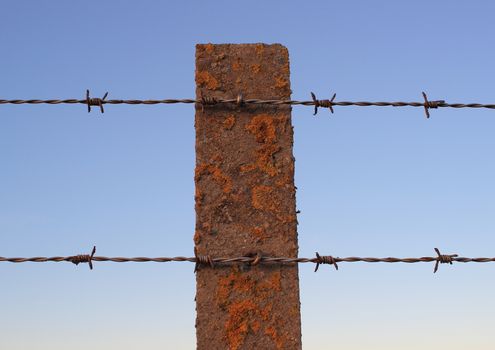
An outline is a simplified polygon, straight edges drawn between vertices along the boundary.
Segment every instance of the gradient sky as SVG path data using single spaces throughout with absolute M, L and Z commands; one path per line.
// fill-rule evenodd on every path
M 143 1 L 42 1 L 2 0 L 0 15 L 0 98 L 82 98 L 87 88 L 97 97 L 109 90 L 109 98 L 194 98 L 195 43 L 281 43 L 289 48 L 293 99 L 308 99 L 311 90 L 324 99 L 336 92 L 338 100 L 422 100 L 421 91 L 426 91 L 433 101 L 494 103 L 495 51 L 493 44 L 495 2 L 489 1 L 272 1 L 173 2 Z M 106 106 L 106 113 L 87 113 L 85 105 L 1 105 L 0 110 L 0 256 L 47 256 L 86 253 L 96 244 L 98 256 L 192 256 L 194 221 L 194 108 L 190 105 L 130 106 Z M 333 256 L 435 256 L 433 248 L 463 256 L 494 256 L 495 166 L 495 110 L 434 109 L 427 121 L 421 108 L 336 107 L 334 116 L 323 110 L 314 118 L 311 108 L 294 107 L 296 174 L 300 256 L 314 256 L 314 251 Z M 85 265 L 0 263 L 0 350 L 109 349 L 193 349 L 195 345 L 195 281 L 192 264 L 126 264 L 96 263 L 93 272 Z M 342 350 L 442 349 L 493 349 L 494 273 L 495 264 L 442 265 L 434 276 L 432 264 L 341 264 L 338 272 L 325 265 L 315 274 L 312 265 L 300 265 L 303 349 L 338 348 Z

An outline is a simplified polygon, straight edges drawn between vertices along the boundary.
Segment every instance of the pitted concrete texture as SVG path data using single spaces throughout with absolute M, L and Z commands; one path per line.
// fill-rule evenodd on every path
M 230 105 L 197 106 L 195 119 L 196 137 L 196 166 L 195 173 L 196 229 L 194 241 L 199 254 L 217 257 L 252 256 L 258 254 L 269 256 L 296 257 L 298 252 L 294 177 L 293 136 L 290 106 L 240 106 Z M 220 349 L 301 349 L 301 337 L 298 265 L 262 265 L 235 264 L 215 267 L 200 266 L 197 276 L 196 308 L 197 348 L 201 350 Z M 202 44 L 196 46 L 196 94 L 198 98 L 235 98 L 242 93 L 243 98 L 290 99 L 289 60 L 287 49 L 281 45 L 249 44 Z

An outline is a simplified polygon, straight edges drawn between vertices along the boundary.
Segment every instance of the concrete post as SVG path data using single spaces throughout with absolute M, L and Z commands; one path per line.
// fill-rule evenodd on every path
M 194 241 L 199 254 L 221 257 L 252 256 L 258 254 L 281 257 L 297 257 L 298 252 L 294 178 L 293 137 L 290 106 L 240 106 L 230 105 L 197 106 L 195 119 L 196 137 L 196 166 L 195 173 L 196 229 Z M 201 266 L 197 273 L 196 309 L 197 348 L 201 350 L 222 349 L 301 349 L 301 339 L 298 265 L 260 265 L 236 264 L 216 267 Z M 243 98 L 290 99 L 289 61 L 287 49 L 279 44 L 270 45 L 260 44 L 223 45 L 203 44 L 196 46 L 196 97 L 235 98 L 241 93 Z

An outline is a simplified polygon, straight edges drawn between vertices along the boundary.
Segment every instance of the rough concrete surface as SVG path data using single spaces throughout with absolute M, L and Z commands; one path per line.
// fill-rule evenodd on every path
M 290 106 L 236 106 L 196 106 L 195 126 L 196 130 L 196 166 L 195 173 L 196 229 L 194 241 L 199 254 L 215 257 L 249 256 L 259 253 L 266 256 L 297 257 L 298 252 L 294 178 L 293 133 Z M 236 264 L 216 267 L 201 266 L 197 274 L 196 308 L 197 348 L 201 350 L 212 349 L 301 349 L 301 339 L 298 265 L 260 265 Z M 196 97 L 235 98 L 241 92 L 244 98 L 290 99 L 289 61 L 287 49 L 281 45 L 249 44 L 202 44 L 196 46 Z

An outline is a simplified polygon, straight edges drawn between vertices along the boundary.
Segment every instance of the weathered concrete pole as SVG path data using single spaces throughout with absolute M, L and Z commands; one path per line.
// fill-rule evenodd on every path
M 196 108 L 195 126 L 196 130 L 196 168 L 195 172 L 196 228 L 194 240 L 199 255 L 218 257 L 252 256 L 258 253 L 265 256 L 296 257 L 298 252 L 294 178 L 293 133 L 290 106 L 214 105 Z M 197 348 L 201 350 L 222 349 L 301 349 L 301 339 L 298 265 L 258 265 L 238 264 L 233 266 L 200 267 L 197 276 L 196 308 Z M 235 98 L 241 93 L 244 99 L 290 99 L 289 61 L 287 49 L 280 45 L 251 44 L 219 45 L 208 44 L 196 46 L 196 97 Z

